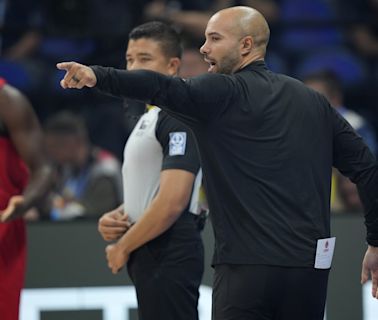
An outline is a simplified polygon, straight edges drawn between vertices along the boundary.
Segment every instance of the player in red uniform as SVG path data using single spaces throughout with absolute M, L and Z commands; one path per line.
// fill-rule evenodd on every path
M 5 80 L 0 77 L 0 221 L 5 223 L 0 223 L 0 320 L 18 320 L 20 293 L 24 283 L 26 252 L 26 233 L 24 221 L 21 217 L 30 208 L 42 201 L 52 183 L 52 170 L 46 159 L 45 153 L 43 149 L 42 132 L 36 116 L 27 99 L 16 89 L 6 84 Z

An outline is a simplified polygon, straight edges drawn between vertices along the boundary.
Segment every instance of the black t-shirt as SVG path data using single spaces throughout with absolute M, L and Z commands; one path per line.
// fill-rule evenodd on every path
M 232 75 L 208 74 L 186 80 L 164 76 L 150 71 L 122 71 L 109 68 L 93 67 L 97 77 L 97 88 L 113 94 L 148 101 L 159 106 L 191 127 L 197 139 L 215 236 L 215 247 L 214 264 L 260 264 L 301 267 L 313 267 L 317 240 L 330 237 L 330 200 L 331 170 L 333 165 L 357 184 L 366 210 L 367 240 L 370 245 L 378 246 L 378 169 L 374 156 L 348 123 L 331 107 L 324 97 L 292 78 L 269 71 L 263 61 L 256 61 Z

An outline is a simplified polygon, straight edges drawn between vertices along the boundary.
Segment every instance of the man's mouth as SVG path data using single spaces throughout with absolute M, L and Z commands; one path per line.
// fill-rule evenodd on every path
M 214 72 L 215 66 L 216 68 L 216 63 L 215 61 L 211 59 L 206 58 L 204 59 L 209 65 L 208 72 Z

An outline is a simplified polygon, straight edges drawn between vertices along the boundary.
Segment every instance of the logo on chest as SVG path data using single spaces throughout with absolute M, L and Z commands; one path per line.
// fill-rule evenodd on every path
M 149 126 L 151 121 L 147 119 L 143 119 L 145 120 L 142 120 L 138 128 L 137 129 L 136 135 L 139 136 L 143 135 L 146 130 Z

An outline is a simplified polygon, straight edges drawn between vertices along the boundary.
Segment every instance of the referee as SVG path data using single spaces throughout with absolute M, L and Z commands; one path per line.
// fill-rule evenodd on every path
M 204 255 L 202 241 L 198 224 L 200 211 L 199 194 L 202 178 L 195 141 L 190 129 L 157 107 L 149 106 L 146 113 L 142 116 L 129 137 L 124 150 L 123 176 L 124 204 L 114 211 L 105 214 L 99 221 L 99 230 L 104 239 L 108 241 L 119 240 L 114 244 L 109 245 L 106 250 L 109 268 L 115 273 L 127 263 L 128 272 L 136 288 L 139 320 L 193 320 L 198 319 L 198 310 L 199 289 L 204 269 Z M 130 34 L 126 56 L 127 70 L 144 69 L 158 71 L 168 75 L 176 75 L 179 69 L 182 50 L 178 34 L 169 26 L 161 22 L 149 22 L 133 29 Z M 132 227 L 127 231 L 128 223 L 133 223 Z
M 160 105 L 192 128 L 198 142 L 215 236 L 213 303 L 213 320 L 234 319 L 323 320 L 329 271 L 335 239 L 331 237 L 329 204 L 332 165 L 357 184 L 364 205 L 368 247 L 363 264 L 362 282 L 366 281 L 370 273 L 373 280 L 372 295 L 378 298 L 378 168 L 375 158 L 362 140 L 351 127 L 329 104 L 325 98 L 295 79 L 271 72 L 265 64 L 264 59 L 269 38 L 269 28 L 265 19 L 258 11 L 248 7 L 233 7 L 219 11 L 210 18 L 205 33 L 206 41 L 200 49 L 209 65 L 209 74 L 184 80 L 145 71 L 131 72 L 99 67 L 90 68 L 73 62 L 58 64 L 58 68 L 68 71 L 61 83 L 64 88 L 95 87 L 109 93 L 145 100 Z

